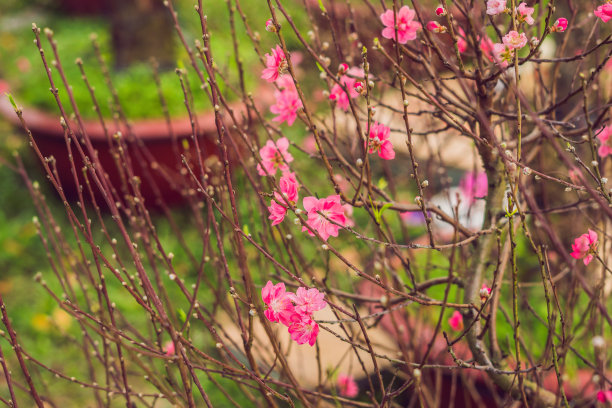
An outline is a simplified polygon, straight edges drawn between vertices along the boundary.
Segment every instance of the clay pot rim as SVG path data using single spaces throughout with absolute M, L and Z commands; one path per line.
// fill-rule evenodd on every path
M 133 135 L 145 142 L 163 142 L 177 138 L 189 137 L 193 134 L 190 116 L 183 116 L 169 119 L 172 132 L 169 132 L 168 123 L 165 118 L 148 118 L 129 120 L 131 130 Z M 43 134 L 52 138 L 64 138 L 64 131 L 61 125 L 59 112 L 55 115 L 49 112 L 36 108 L 26 106 L 22 108 L 24 121 L 33 134 Z M 108 117 L 105 121 L 106 132 L 99 120 L 87 119 L 83 121 L 87 135 L 92 142 L 106 142 L 117 130 L 127 135 L 128 129 L 124 124 L 117 125 Z M 196 129 L 198 135 L 208 134 L 217 132 L 214 109 L 210 109 L 195 115 Z M 8 98 L 3 96 L 0 100 L 0 116 L 4 117 L 8 122 L 20 128 L 22 124 Z M 261 86 L 255 94 L 261 103 L 257 105 L 268 105 L 271 100 L 272 92 L 268 87 Z M 242 99 L 229 103 L 229 107 L 234 113 L 238 118 L 246 111 Z M 79 128 L 76 121 L 70 119 L 69 124 L 73 131 L 77 132 Z M 3 88 L 2 93 L 8 92 L 10 88 Z

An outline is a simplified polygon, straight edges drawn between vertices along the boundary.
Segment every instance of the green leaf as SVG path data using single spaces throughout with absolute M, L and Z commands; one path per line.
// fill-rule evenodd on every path
M 247 224 L 246 223 L 243 227 L 243 231 L 246 236 L 250 235 L 249 228 Z
M 388 183 L 385 178 L 380 178 L 377 184 L 378 188 L 382 190 L 386 188 L 388 185 Z
M 325 13 L 326 13 L 326 10 L 323 4 L 322 0 L 318 0 L 319 6 L 322 12 Z
M 183 323 L 186 322 L 187 318 L 186 312 L 181 308 L 178 308 L 177 310 L 179 317 L 179 318 Z
M 13 97 L 10 93 L 5 93 L 7 96 L 11 104 L 16 111 L 18 109 Z

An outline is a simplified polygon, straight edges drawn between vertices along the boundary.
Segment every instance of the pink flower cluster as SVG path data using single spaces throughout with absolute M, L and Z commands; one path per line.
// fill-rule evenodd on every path
M 279 283 L 275 285 L 269 280 L 261 292 L 262 299 L 267 307 L 264 313 L 267 319 L 272 322 L 279 322 L 288 327 L 291 338 L 299 344 L 303 344 L 308 343 L 311 347 L 315 343 L 319 330 L 319 326 L 312 318 L 312 313 L 321 310 L 327 306 L 323 293 L 314 288 L 308 289 L 304 287 L 299 287 L 295 293 L 287 292 L 284 283 Z
M 358 90 L 358 86 L 363 84 L 360 79 L 364 78 L 364 70 L 357 67 L 353 67 L 347 70 L 345 66 L 347 64 L 341 64 L 341 69 L 339 69 L 339 74 L 341 74 L 340 83 L 333 86 L 330 91 L 329 99 L 335 101 L 338 106 L 345 111 L 348 111 L 349 107 L 349 98 L 357 98 L 360 94 L 360 90 Z M 344 91 L 343 86 L 348 90 L 348 94 Z
M 609 155 L 612 155 L 612 125 L 609 125 L 602 128 L 597 131 L 597 138 L 601 144 L 598 149 L 599 156 L 603 158 Z
M 594 15 L 598 17 L 605 23 L 612 19 L 612 3 L 609 2 L 602 5 L 598 6 L 596 10 L 594 11 Z
M 417 31 L 422 27 L 420 23 L 416 21 L 413 21 L 415 17 L 415 11 L 406 6 L 400 8 L 396 16 L 391 8 L 384 13 L 380 15 L 380 19 L 385 27 L 382 32 L 382 37 L 390 39 L 395 39 L 399 44 L 404 44 L 411 40 L 415 40 L 417 36 Z M 396 34 L 396 22 L 397 24 L 397 37 Z
M 343 374 L 339 374 L 337 381 L 337 387 L 339 395 L 344 397 L 353 398 L 357 396 L 359 392 L 359 389 L 353 377 L 349 375 Z
M 574 244 L 572 244 L 572 250 L 573 250 L 570 254 L 573 258 L 578 259 L 583 258 L 584 265 L 588 265 L 592 260 L 597 249 L 598 241 L 598 236 L 596 232 L 590 229 L 589 228 L 588 232 L 575 239 Z
M 389 139 L 390 132 L 390 128 L 375 121 L 370 127 L 368 145 L 368 152 L 371 153 L 377 152 L 380 158 L 387 160 L 395 159 L 395 154 L 393 146 Z

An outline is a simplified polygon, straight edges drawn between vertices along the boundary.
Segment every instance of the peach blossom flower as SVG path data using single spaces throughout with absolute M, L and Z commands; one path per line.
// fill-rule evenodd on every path
M 551 26 L 551 31 L 554 32 L 564 32 L 567 28 L 568 24 L 568 20 L 565 18 L 559 18 L 559 20 L 558 18 L 552 27 Z
M 491 288 L 490 288 L 485 284 L 483 284 L 479 292 L 481 300 L 483 303 L 488 299 L 491 293 Z
M 601 144 L 598 150 L 599 156 L 603 158 L 607 156 L 612 154 L 612 125 L 609 125 L 602 128 L 597 131 L 597 138 Z
M 489 37 L 486 36 L 480 40 L 480 44 L 479 45 L 481 50 L 485 56 L 489 61 L 493 62 L 493 53 L 492 55 L 494 43 L 492 41 Z
M 467 49 L 468 44 L 466 40 L 466 35 L 464 31 L 461 27 L 458 28 L 457 43 L 458 51 L 461 53 L 465 52 Z
M 166 356 L 171 356 L 175 354 L 175 346 L 172 340 L 168 341 L 164 344 L 163 349 L 165 353 Z
M 349 107 L 349 98 L 356 98 L 361 94 L 355 88 L 359 78 L 364 78 L 364 73 L 363 69 L 356 67 L 352 67 L 347 71 L 347 75 L 343 75 L 340 79 L 340 83 L 345 86 L 349 93 L 347 94 L 339 84 L 335 84 L 330 91 L 329 99 L 335 101 L 339 107 L 345 111 L 348 111 Z
M 343 374 L 339 374 L 337 381 L 337 387 L 339 395 L 344 397 L 353 398 L 357 396 L 359 392 L 359 389 L 353 377 L 349 375 Z
M 427 30 L 437 33 L 445 33 L 447 30 L 445 26 L 441 26 L 440 24 L 435 21 L 429 21 L 426 25 Z
M 511 50 L 515 49 L 519 49 L 523 47 L 527 44 L 527 38 L 524 32 L 519 34 L 517 31 L 513 30 L 506 34 L 503 38 L 503 44 L 507 46 Z
M 438 6 L 435 10 L 436 15 L 438 16 L 442 16 L 446 15 L 446 11 L 442 6 Z
M 288 330 L 290 334 L 292 340 L 296 341 L 299 345 L 308 343 L 312 347 L 316 341 L 317 336 L 319 332 L 319 325 L 308 316 L 295 317 L 299 315 L 294 315 L 294 319 L 293 323 L 289 326 Z
M 505 68 L 507 67 L 509 63 L 514 57 L 514 53 L 513 49 L 508 48 L 505 44 L 499 43 L 494 43 L 492 50 L 492 54 L 495 61 L 500 67 Z
M 304 208 L 307 213 L 307 227 L 302 227 L 302 231 L 307 231 L 309 235 L 314 236 L 313 230 L 318 232 L 322 239 L 325 241 L 331 236 L 337 237 L 340 226 L 346 225 L 346 218 L 343 208 L 341 204 L 339 195 L 333 195 L 323 199 L 318 199 L 312 196 L 303 198 L 303 204 Z M 329 221 L 330 220 L 334 221 L 336 224 Z
M 310 316 L 313 312 L 321 310 L 327 306 L 327 302 L 324 300 L 325 294 L 314 288 L 307 289 L 306 287 L 299 287 L 295 294 L 288 294 L 289 298 L 295 303 L 295 312 L 303 316 Z
M 270 107 L 270 111 L 278 115 L 271 120 L 282 123 L 286 121 L 290 127 L 296 120 L 298 110 L 304 106 L 296 90 L 287 88 L 280 91 L 275 91 L 276 103 Z
M 517 13 L 519 17 L 519 21 L 525 21 L 528 25 L 533 25 L 535 21 L 534 20 L 532 16 L 534 12 L 534 8 L 532 7 L 528 7 L 526 3 L 525 2 L 521 2 L 517 8 Z
M 281 198 L 276 192 L 275 199 L 271 200 L 270 206 L 267 207 L 270 214 L 268 219 L 272 220 L 272 226 L 279 224 L 284 220 L 287 210 L 288 209 L 281 204 L 285 202 Z
M 271 49 L 272 52 L 269 54 L 265 54 L 266 60 L 266 68 L 262 72 L 261 78 L 269 82 L 273 82 L 277 80 L 279 76 L 283 74 L 287 68 L 287 63 L 285 55 L 283 50 L 278 44 L 275 48 Z
M 287 326 L 291 325 L 296 318 L 295 310 L 290 298 L 286 292 L 285 286 L 282 282 L 275 285 L 270 280 L 262 289 L 261 294 L 263 302 L 268 306 L 264 313 L 270 322 L 280 322 Z
M 506 0 L 488 0 L 486 4 L 487 9 L 486 12 L 489 15 L 496 15 L 502 13 L 506 10 Z
M 389 139 L 390 132 L 390 128 L 375 121 L 370 128 L 368 144 L 369 149 L 369 153 L 377 152 L 380 157 L 385 160 L 390 160 L 395 157 L 395 153 L 393 149 L 393 146 Z
M 596 232 L 590 229 L 589 228 L 588 232 L 575 239 L 574 245 L 572 243 L 572 248 L 573 252 L 569 254 L 574 258 L 579 259 L 584 258 L 583 261 L 585 265 L 588 265 L 592 260 L 596 251 L 598 243 L 598 236 Z
M 382 32 L 382 37 L 390 39 L 395 39 L 401 44 L 404 44 L 411 40 L 417 39 L 417 30 L 421 29 L 421 25 L 418 21 L 413 21 L 415 16 L 415 11 L 406 6 L 400 8 L 395 20 L 394 17 L 393 9 L 389 9 L 384 13 L 380 15 L 380 19 L 385 27 Z M 397 37 L 396 39 L 395 25 L 397 21 Z
M 606 3 L 604 4 L 599 6 L 594 12 L 595 16 L 599 17 L 604 23 L 608 22 L 612 17 L 612 3 Z
M 274 25 L 273 21 L 271 18 L 266 21 L 265 26 L 266 31 L 270 32 L 274 32 L 276 29 Z
M 598 401 L 604 403 L 608 402 L 612 402 L 612 390 L 605 391 L 601 390 L 597 392 L 597 396 L 596 397 Z
M 464 327 L 463 324 L 463 320 L 462 316 L 460 312 L 456 310 L 449 319 L 448 322 L 451 328 L 456 331 L 462 331 Z
M 266 172 L 272 176 L 276 174 L 277 169 L 280 169 L 282 173 L 289 169 L 288 163 L 293 162 L 293 156 L 288 152 L 289 142 L 286 137 L 281 137 L 276 143 L 270 140 L 267 141 L 266 145 L 262 147 L 259 151 L 262 162 L 262 166 L 258 164 L 257 169 L 259 175 L 265 176 Z

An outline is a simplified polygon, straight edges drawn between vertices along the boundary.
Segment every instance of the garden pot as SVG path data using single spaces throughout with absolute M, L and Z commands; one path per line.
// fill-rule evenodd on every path
M 495 395 L 502 398 L 507 393 L 495 386 L 483 371 L 473 369 L 441 370 L 441 378 L 436 378 L 436 370 L 430 369 L 424 372 L 423 381 L 440 381 L 441 389 L 446 391 L 440 395 L 441 406 L 447 406 L 451 403 L 449 390 L 453 387 L 453 394 L 452 403 L 455 408 L 485 406 L 489 408 L 497 407 Z M 434 327 L 421 319 L 413 318 L 406 319 L 402 310 L 398 309 L 382 317 L 379 326 L 398 343 L 411 344 L 415 345 L 414 361 L 421 361 L 431 341 L 434 331 Z M 578 369 L 574 375 L 563 383 L 565 393 L 569 401 L 584 407 L 595 406 L 596 396 L 599 387 L 593 382 L 593 370 Z M 451 366 L 456 365 L 447 348 L 447 344 L 442 333 L 446 328 L 442 327 L 433 344 L 427 363 Z M 357 290 L 359 294 L 369 297 L 376 297 L 387 295 L 382 288 L 364 280 L 358 285 Z M 553 393 L 557 393 L 559 386 L 555 371 L 551 367 L 542 377 L 542 387 Z M 453 350 L 457 358 L 467 362 L 472 361 L 472 354 L 465 339 L 453 345 Z M 381 312 L 379 308 L 370 307 L 369 313 Z M 513 361 L 508 357 L 508 364 L 512 367 Z M 449 338 L 453 338 L 456 333 L 449 333 Z
M 184 172 L 181 155 L 185 157 L 195 174 L 199 174 L 199 163 L 196 146 L 193 140 L 191 122 L 188 116 L 171 120 L 171 133 L 165 118 L 130 121 L 131 134 L 125 126 L 116 124 L 111 120 L 106 120 L 107 132 L 98 120 L 84 120 L 84 127 L 93 147 L 97 152 L 100 163 L 107 174 L 111 185 L 115 187 L 120 194 L 125 179 L 117 165 L 117 160 L 122 161 L 121 157 L 117 157 L 117 142 L 113 140 L 113 135 L 120 131 L 127 147 L 127 158 L 131 161 L 134 175 L 140 179 L 140 191 L 148 205 L 159 206 L 158 193 L 166 205 L 175 205 L 184 203 L 188 194 L 193 193 L 193 183 L 189 174 Z M 54 157 L 57 170 L 64 191 L 69 199 L 78 199 L 78 192 L 74 182 L 63 130 L 58 115 L 31 108 L 25 107 L 22 112 L 25 122 L 44 158 Z M 217 131 L 214 111 L 197 115 L 197 133 L 202 162 L 211 178 L 212 183 L 222 183 L 222 170 L 220 152 L 217 146 Z M 0 115 L 13 124 L 21 128 L 21 124 L 7 97 L 0 98 Z M 73 143 L 72 149 L 75 165 L 84 189 L 84 198 L 89 199 L 81 172 L 84 164 Z M 263 88 L 257 92 L 259 108 L 265 108 L 271 101 L 271 92 Z M 243 118 L 245 108 L 240 100 L 230 105 L 237 118 Z M 224 117 L 227 130 L 237 143 L 241 140 L 237 132 L 232 132 L 231 118 L 226 113 Z M 229 146 L 230 164 L 237 163 L 235 154 L 231 154 L 233 149 Z M 71 121 L 71 129 L 76 133 L 78 128 L 76 121 Z M 100 204 L 103 196 L 96 194 L 96 201 Z

